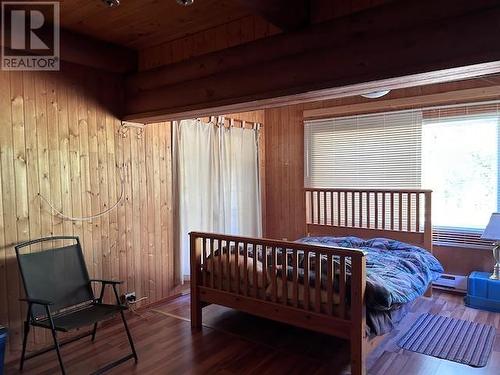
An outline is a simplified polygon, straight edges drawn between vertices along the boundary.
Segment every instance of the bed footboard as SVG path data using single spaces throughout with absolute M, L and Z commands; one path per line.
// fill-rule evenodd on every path
M 350 340 L 351 346 L 351 370 L 354 375 L 365 374 L 366 339 L 365 274 L 366 261 L 364 253 L 359 250 L 316 246 L 292 242 L 207 233 L 191 232 L 190 236 L 191 252 L 191 324 L 194 329 L 200 329 L 202 324 L 202 306 L 212 303 L 230 307 L 255 315 Z

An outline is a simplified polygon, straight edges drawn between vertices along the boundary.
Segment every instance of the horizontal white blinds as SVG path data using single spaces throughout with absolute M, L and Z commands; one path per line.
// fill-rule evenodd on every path
M 315 188 L 327 187 L 344 188 L 350 187 L 363 188 L 420 188 L 421 182 L 421 135 L 422 111 L 408 111 L 402 112 L 356 116 L 341 118 L 309 121 L 305 121 L 305 186 Z

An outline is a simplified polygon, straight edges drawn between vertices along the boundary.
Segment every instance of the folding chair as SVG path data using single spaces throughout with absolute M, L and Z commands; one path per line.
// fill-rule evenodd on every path
M 121 305 L 117 289 L 117 285 L 123 282 L 117 281 L 90 279 L 85 263 L 79 238 L 71 236 L 59 236 L 38 239 L 22 243 L 15 246 L 17 259 L 24 286 L 26 297 L 20 300 L 28 303 L 27 317 L 24 326 L 24 332 L 22 354 L 20 362 L 21 371 L 26 360 L 55 349 L 62 373 L 66 373 L 60 351 L 61 346 L 88 336 L 94 341 L 98 322 L 111 318 L 116 314 L 120 313 L 131 349 L 131 353 L 97 370 L 96 374 L 106 371 L 130 359 L 138 360 L 132 338 L 123 313 L 126 307 Z M 40 327 L 51 330 L 54 345 L 26 356 L 26 347 L 30 326 Z M 71 241 L 71 245 L 41 251 L 20 253 L 22 248 L 47 241 Z M 60 343 L 57 336 L 57 332 L 67 332 L 74 329 L 93 325 L 92 330 Z M 116 299 L 116 304 L 106 304 L 102 302 L 106 285 L 111 285 Z M 91 285 L 94 281 L 101 284 L 99 297 L 95 298 Z

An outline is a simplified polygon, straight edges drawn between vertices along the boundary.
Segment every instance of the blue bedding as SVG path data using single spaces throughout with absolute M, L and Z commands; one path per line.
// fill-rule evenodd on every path
M 398 308 L 402 305 L 411 302 L 420 296 L 424 294 L 429 284 L 438 278 L 443 271 L 441 264 L 434 256 L 424 249 L 394 240 L 383 238 L 377 238 L 366 240 L 355 237 L 305 237 L 296 242 L 331 247 L 340 247 L 360 249 L 366 252 L 366 304 L 368 309 L 386 311 Z M 350 274 L 349 264 L 346 272 Z

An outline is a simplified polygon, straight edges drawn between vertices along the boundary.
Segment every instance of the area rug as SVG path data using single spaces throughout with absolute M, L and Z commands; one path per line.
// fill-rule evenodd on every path
M 460 363 L 475 367 L 484 367 L 487 363 L 492 351 L 493 345 L 495 339 L 496 331 L 493 326 L 437 315 L 427 313 L 420 316 L 409 331 L 399 340 L 398 345 L 403 349 Z

